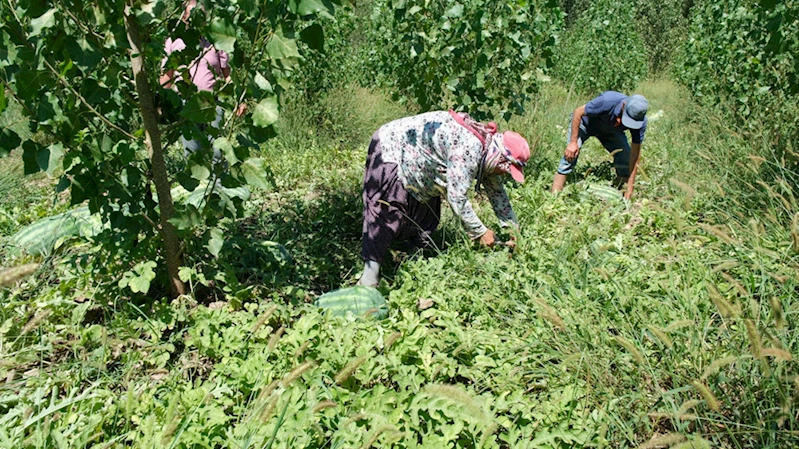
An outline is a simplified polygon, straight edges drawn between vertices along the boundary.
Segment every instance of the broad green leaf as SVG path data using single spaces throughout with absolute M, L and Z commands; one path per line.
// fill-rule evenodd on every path
M 198 209 L 191 204 L 185 204 L 185 207 L 176 208 L 175 215 L 168 221 L 179 230 L 185 231 L 197 228 L 202 225 L 203 221 L 202 217 Z
M 62 143 L 54 143 L 46 148 L 42 149 L 37 152 L 37 162 L 41 170 L 46 172 L 50 176 L 52 176 L 55 169 L 59 167 L 64 154 L 64 148 Z
M 0 157 L 6 156 L 12 151 L 17 148 L 21 144 L 21 140 L 15 131 L 9 128 L 3 128 L 0 134 Z
M 57 10 L 53 8 L 49 10 L 40 16 L 36 18 L 31 20 L 31 28 L 32 30 L 29 36 L 32 37 L 38 36 L 44 29 L 49 28 L 55 25 L 56 21 L 55 14 Z
M 31 140 L 27 140 L 22 143 L 23 152 L 22 156 L 23 158 L 24 174 L 28 175 L 30 174 L 37 173 L 42 170 L 37 160 L 39 151 L 41 150 L 41 146 L 37 143 Z
M 464 7 L 461 3 L 457 3 L 454 5 L 449 9 L 445 12 L 445 16 L 451 18 L 458 18 L 463 16 L 464 11 Z
M 267 127 L 273 124 L 277 121 L 279 114 L 279 108 L 277 96 L 269 96 L 258 103 L 254 110 L 252 118 L 254 125 L 260 127 Z
M 257 72 L 254 78 L 254 81 L 257 87 L 263 91 L 268 92 L 272 92 L 273 90 L 271 83 L 259 72 Z
M 206 247 L 213 256 L 216 257 L 218 256 L 224 244 L 224 234 L 222 230 L 218 228 L 215 228 L 210 230 L 210 237 L 208 243 Z
M 54 94 L 47 92 L 39 105 L 37 113 L 37 119 L 40 124 L 47 125 L 53 123 L 57 123 L 62 121 L 66 118 L 63 113 L 62 108 L 60 107 L 58 98 Z
M 162 0 L 155 0 L 143 3 L 139 9 L 134 12 L 141 24 L 146 26 L 155 21 L 159 20 L 163 13 L 166 7 L 166 3 Z
M 329 13 L 331 12 L 322 0 L 289 0 L 289 10 L 299 15 L 308 15 L 315 14 L 320 12 Z
M 263 160 L 259 158 L 251 158 L 242 163 L 240 167 L 240 170 L 248 185 L 263 188 L 269 188 L 269 181 L 266 172 L 263 167 Z
M 237 164 L 239 160 L 235 153 L 234 149 L 227 137 L 220 137 L 215 139 L 213 143 L 213 148 L 218 150 L 222 153 L 226 160 L 229 164 L 233 165 Z
M 317 22 L 303 29 L 300 33 L 301 40 L 307 44 L 311 48 L 315 50 L 322 51 L 324 50 L 324 33 L 322 28 Z
M 277 60 L 300 57 L 295 40 L 292 36 L 287 36 L 283 33 L 282 28 L 278 28 L 269 40 L 266 46 L 266 51 L 270 58 Z
M 234 53 L 237 36 L 236 31 L 236 27 L 226 19 L 222 18 L 216 18 L 211 22 L 209 38 L 214 45 L 214 47 L 231 55 Z
M 81 37 L 82 38 L 76 40 L 72 39 L 69 40 L 66 46 L 67 51 L 77 67 L 84 72 L 90 71 L 95 68 L 102 58 L 102 53 L 91 45 L 86 39 Z
M 205 180 L 209 178 L 211 174 L 210 170 L 206 167 L 202 165 L 195 164 L 190 167 L 191 177 L 196 180 L 201 181 Z
M 180 115 L 193 122 L 198 123 L 210 123 L 216 118 L 216 104 L 212 92 L 200 91 L 194 94 L 186 103 Z
M 0 69 L 17 63 L 18 52 L 15 44 L 11 40 L 10 36 L 3 30 L 0 34 Z

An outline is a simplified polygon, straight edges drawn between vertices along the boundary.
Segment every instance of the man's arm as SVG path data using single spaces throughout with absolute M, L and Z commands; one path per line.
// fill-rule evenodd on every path
M 630 163 L 631 171 L 627 183 L 627 190 L 623 197 L 629 200 L 633 194 L 635 178 L 637 173 L 639 156 L 640 156 L 641 144 L 639 143 L 632 143 L 631 146 Z
M 573 116 L 572 118 L 570 140 L 567 145 L 564 155 L 567 160 L 571 162 L 576 158 L 579 153 L 580 149 L 578 145 L 579 128 L 582 118 L 585 114 L 585 105 L 582 105 L 574 110 Z

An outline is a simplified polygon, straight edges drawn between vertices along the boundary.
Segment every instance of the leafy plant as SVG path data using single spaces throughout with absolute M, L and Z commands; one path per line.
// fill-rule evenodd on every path
M 143 241 L 158 252 L 167 269 L 171 295 L 186 293 L 180 275 L 182 239 L 199 231 L 201 245 L 216 255 L 224 237 L 216 226 L 220 217 L 235 217 L 241 212 L 241 199 L 226 192 L 246 184 L 266 187 L 262 161 L 250 158 L 250 152 L 267 139 L 278 116 L 278 98 L 289 75 L 300 59 L 294 32 L 300 22 L 311 28 L 316 15 L 332 13 L 332 3 L 304 0 L 297 2 L 222 2 L 204 10 L 196 9 L 188 26 L 177 20 L 183 10 L 182 3 L 169 7 L 164 1 L 91 4 L 83 2 L 62 2 L 52 5 L 40 2 L 12 1 L 0 5 L 1 30 L 0 77 L 5 87 L 0 94 L 0 113 L 6 108 L 6 88 L 21 106 L 32 134 L 21 133 L 4 126 L 0 152 L 6 154 L 21 144 L 26 174 L 42 170 L 52 175 L 62 172 L 57 190 L 70 189 L 72 205 L 88 201 L 90 211 L 101 216 L 111 229 L 101 241 L 112 257 L 126 260 Z M 190 51 L 202 36 L 230 55 L 233 69 L 230 81 L 220 81 L 215 92 L 202 92 L 181 76 L 175 83 L 179 94 L 159 84 L 166 37 L 181 38 L 190 45 L 188 50 L 171 54 L 163 64 L 167 70 L 191 65 L 197 53 Z M 165 166 L 164 149 L 182 135 L 197 138 L 205 150 L 192 154 L 183 170 L 171 178 Z M 196 125 L 212 122 L 218 105 L 228 112 L 223 126 L 206 130 L 215 138 L 212 145 L 226 157 L 227 171 L 211 160 L 211 143 L 196 131 Z M 202 189 L 204 200 L 199 206 L 173 203 L 171 187 L 174 180 L 189 192 Z M 163 111 L 182 109 L 179 115 L 167 117 L 169 124 L 160 124 L 156 101 Z M 312 45 L 321 45 L 321 32 L 298 34 Z M 253 112 L 240 117 L 233 114 L 245 102 Z
M 376 36 L 378 57 L 375 63 L 381 79 L 397 97 L 409 99 L 423 110 L 453 108 L 467 111 L 479 119 L 492 118 L 498 115 L 508 118 L 513 114 L 520 114 L 538 87 L 537 70 L 547 66 L 561 17 L 554 0 L 509 1 L 457 0 L 392 0 L 380 3 L 373 17 L 382 24 Z
M 623 92 L 631 92 L 646 75 L 648 67 L 645 45 L 635 26 L 635 6 L 623 0 L 601 0 L 592 3 L 580 15 L 558 43 L 554 52 L 552 74 L 559 79 L 570 89 L 583 93 L 594 95 L 607 90 L 615 90 Z

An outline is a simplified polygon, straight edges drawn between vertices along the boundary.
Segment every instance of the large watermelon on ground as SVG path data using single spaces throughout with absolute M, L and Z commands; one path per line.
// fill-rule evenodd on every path
M 315 305 L 330 312 L 333 316 L 345 316 L 349 313 L 358 316 L 372 316 L 378 319 L 385 319 L 388 315 L 388 307 L 385 299 L 381 293 L 376 289 L 372 287 L 360 286 L 355 286 L 341 289 L 329 292 L 317 298 Z
M 618 201 L 619 202 L 623 202 L 623 196 L 622 192 L 615 188 L 609 185 L 597 184 L 588 184 L 586 191 L 587 193 L 597 197 L 605 201 L 614 202 Z
M 22 229 L 9 239 L 9 243 L 12 248 L 23 250 L 32 255 L 49 254 L 54 248 L 59 239 L 81 236 L 87 238 L 94 236 L 102 229 L 102 223 L 98 216 L 90 214 L 88 206 L 82 206 L 75 209 L 56 215 L 44 218 Z

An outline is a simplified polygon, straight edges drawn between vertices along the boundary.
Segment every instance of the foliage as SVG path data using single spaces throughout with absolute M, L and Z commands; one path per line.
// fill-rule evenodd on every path
M 682 49 L 676 71 L 677 76 L 705 106 L 717 106 L 734 131 L 745 133 L 756 147 L 758 155 L 770 163 L 757 165 L 767 170 L 760 174 L 767 180 L 780 180 L 795 185 L 795 179 L 787 174 L 797 172 L 799 161 L 795 150 L 799 127 L 795 119 L 799 106 L 796 96 L 799 91 L 799 68 L 796 50 L 799 46 L 799 3 L 792 1 L 778 2 L 767 0 L 760 1 L 725 0 L 697 6 L 691 26 L 689 38 Z
M 640 0 L 635 2 L 636 13 L 635 18 L 635 27 L 644 42 L 648 61 L 649 72 L 653 74 L 661 74 L 669 67 L 673 60 L 675 51 L 679 48 L 687 33 L 689 23 L 687 14 L 692 4 L 692 0 Z
M 635 26 L 635 7 L 627 2 L 618 0 L 601 0 L 592 3 L 579 16 L 564 37 L 558 44 L 554 53 L 552 73 L 566 85 L 579 92 L 594 95 L 607 90 L 615 90 L 623 92 L 631 92 L 647 73 L 646 47 Z
M 4 126 L 0 154 L 22 146 L 26 174 L 42 170 L 51 175 L 61 174 L 57 191 L 70 190 L 71 204 L 87 202 L 91 212 L 100 215 L 110 230 L 99 240 L 112 257 L 135 265 L 135 256 L 153 258 L 157 250 L 168 262 L 172 282 L 176 279 L 179 251 L 218 253 L 224 239 L 218 219 L 240 215 L 243 197 L 229 195 L 226 190 L 246 185 L 267 187 L 262 160 L 250 158 L 250 152 L 273 133 L 271 128 L 278 117 L 278 98 L 298 61 L 297 38 L 318 46 L 322 37 L 313 18 L 332 12 L 332 3 L 306 0 L 295 2 L 216 2 L 212 8 L 194 10 L 189 26 L 177 20 L 184 9 L 180 3 L 168 9 L 164 1 L 92 4 L 84 2 L 4 2 L 0 9 L 1 25 L 0 79 L 19 104 L 31 130 L 23 134 Z M 175 92 L 159 85 L 162 62 L 167 70 L 190 65 L 196 54 L 191 50 L 203 35 L 219 49 L 231 54 L 232 81 L 217 83 L 216 92 L 200 92 L 187 77 L 178 76 Z M 180 172 L 167 179 L 161 148 L 182 136 L 198 139 L 205 150 L 193 154 Z M 213 121 L 217 105 L 226 111 L 224 126 L 205 130 L 215 138 L 212 146 L 225 156 L 227 170 L 211 161 L 211 143 L 196 126 Z M 184 202 L 173 212 L 169 189 L 173 180 L 190 192 L 201 188 L 205 199 L 199 207 Z M 190 47 L 165 58 L 164 43 L 167 37 L 182 38 Z M 154 97 L 158 98 L 165 123 L 155 127 Z M 243 102 L 249 103 L 252 113 L 238 118 L 231 113 Z M 180 237 L 201 235 L 187 240 L 187 246 L 178 249 L 173 238 L 175 227 Z M 2 88 L 0 112 L 8 105 Z M 294 37 L 300 23 L 304 28 Z
M 256 277 L 250 297 L 197 305 L 190 297 L 144 302 L 95 293 L 94 273 L 68 258 L 48 258 L 35 274 L 0 292 L 0 447 L 236 447 L 545 447 L 793 447 L 797 444 L 796 328 L 797 248 L 790 243 L 799 229 L 782 227 L 768 216 L 782 203 L 776 197 L 757 213 L 733 201 L 744 194 L 727 181 L 724 161 L 704 158 L 713 150 L 721 158 L 741 157 L 723 149 L 747 146 L 745 141 L 692 114 L 693 103 L 673 83 L 643 83 L 641 90 L 662 113 L 653 110 L 635 204 L 595 197 L 612 178 L 606 151 L 591 140 L 581 154 L 584 178 L 554 198 L 546 190 L 563 145 L 563 117 L 580 102 L 560 86 L 547 86 L 538 97 L 539 107 L 510 125 L 539 139 L 524 185 L 507 188 L 522 225 L 517 248 L 475 251 L 446 208 L 434 258 L 410 255 L 385 264 L 389 318 L 384 320 L 334 318 L 305 302 L 358 276 L 347 272 L 357 264 L 360 233 L 358 191 L 365 148 L 335 149 L 315 147 L 273 151 L 276 191 L 256 192 L 246 208 L 247 219 L 225 230 L 230 242 L 280 240 L 293 255 L 290 270 L 253 267 L 263 255 L 245 246 L 221 248 L 220 260 L 239 263 L 234 270 Z M 479 196 L 473 201 L 479 215 L 496 227 L 488 201 Z M 420 298 L 433 304 L 419 311 Z
M 410 100 L 420 106 L 423 111 L 448 108 L 463 109 L 479 119 L 492 118 L 500 115 L 506 118 L 522 112 L 531 95 L 539 88 L 535 72 L 548 63 L 561 17 L 554 1 L 546 0 L 515 1 L 457 0 L 392 0 L 379 3 L 373 18 L 383 24 L 374 38 L 377 54 L 375 71 L 396 96 Z

